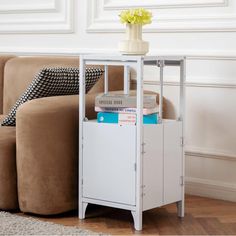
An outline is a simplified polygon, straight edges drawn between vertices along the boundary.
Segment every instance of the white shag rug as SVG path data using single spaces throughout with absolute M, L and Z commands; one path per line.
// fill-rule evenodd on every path
M 101 234 L 95 233 L 91 231 L 81 229 L 77 227 L 72 227 L 60 225 L 48 222 L 45 222 L 29 217 L 18 216 L 13 214 L 1 211 L 0 212 L 0 235 L 8 236 L 9 235 L 66 235 L 103 235 Z

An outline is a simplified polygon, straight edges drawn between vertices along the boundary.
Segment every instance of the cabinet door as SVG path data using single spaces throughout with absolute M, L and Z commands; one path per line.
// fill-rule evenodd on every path
M 144 125 L 144 143 L 143 166 L 143 183 L 144 187 L 143 190 L 144 194 L 143 201 L 143 211 L 151 209 L 163 205 L 163 127 L 162 123 L 157 125 Z
M 183 150 L 181 143 L 182 131 L 182 122 L 172 121 L 168 121 L 164 123 L 164 204 L 168 204 L 174 202 L 182 200 L 182 188 L 181 181 L 183 162 L 182 152 Z
M 122 126 L 115 124 L 104 124 L 88 122 L 84 122 L 83 153 L 83 197 L 84 197 L 124 204 L 135 205 L 135 165 L 136 153 L 135 149 L 136 139 L 136 131 L 135 126 L 130 125 Z

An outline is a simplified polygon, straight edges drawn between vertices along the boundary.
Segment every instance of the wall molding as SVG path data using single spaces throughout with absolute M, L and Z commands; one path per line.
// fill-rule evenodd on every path
M 197 178 L 189 176 L 185 176 L 185 192 L 188 194 L 211 198 L 224 200 L 228 201 L 232 201 L 236 202 L 236 183 L 232 183 L 207 179 Z M 186 147 L 185 156 L 186 159 L 190 157 L 193 157 L 211 159 L 213 163 L 213 161 L 227 161 L 234 163 L 236 163 L 236 155 L 231 154 L 221 153 L 217 151 L 212 152 L 195 148 L 194 149 L 190 147 Z
M 218 160 L 229 161 L 236 162 L 236 155 L 232 154 L 223 153 L 216 150 L 214 151 L 203 150 L 199 148 L 193 148 L 186 146 L 185 149 L 185 156 L 192 157 L 197 157 L 211 159 Z
M 199 82 L 195 81 L 197 82 L 187 82 L 185 83 L 186 87 L 195 87 L 212 88 L 223 88 L 232 89 L 236 89 L 236 82 L 234 83 L 224 83 L 214 82 L 214 81 L 210 83 L 211 82 L 206 83 L 204 82 Z M 160 85 L 160 83 L 159 81 L 155 81 L 145 80 L 144 83 L 145 85 L 158 86 Z M 167 86 L 179 86 L 179 82 L 171 81 L 172 82 L 168 81 L 170 82 L 164 82 L 164 85 Z M 135 82 L 133 79 L 132 84 L 136 84 L 136 80 Z
M 204 179 L 199 178 L 185 177 L 185 192 L 188 194 L 206 197 L 231 201 L 236 202 L 236 185 L 234 184 L 217 181 L 210 180 Z
M 57 9 L 58 5 L 56 1 L 58 0 L 39 0 L 42 2 L 37 1 L 25 0 L 18 3 L 14 3 L 14 4 L 9 1 L 3 4 L 2 2 L 0 12 L 2 14 L 13 14 L 32 13 L 36 13 L 55 12 Z
M 194 0 L 184 1 L 184 4 L 176 0 L 168 0 L 162 1 L 163 4 L 154 0 L 150 0 L 143 3 L 136 4 L 137 6 L 142 6 L 158 10 L 160 8 L 167 9 L 170 7 L 176 10 L 171 14 L 158 14 L 158 17 L 154 17 L 152 25 L 145 26 L 144 31 L 148 33 L 159 32 L 173 32 L 171 33 L 180 32 L 236 32 L 236 15 L 228 12 L 220 13 L 216 11 L 210 10 L 206 13 L 203 13 L 198 9 L 200 6 L 209 9 L 213 9 L 213 7 L 229 8 L 234 5 L 230 5 L 228 0 Z M 114 33 L 123 32 L 125 27 L 120 24 L 118 19 L 117 12 L 118 9 L 125 9 L 135 5 L 135 0 L 131 2 L 127 3 L 127 1 L 122 1 L 106 0 L 99 0 L 95 1 L 91 0 L 87 0 L 88 17 L 87 20 L 87 33 Z M 193 10 L 195 9 L 198 11 L 185 12 L 177 10 L 180 7 L 188 8 Z M 112 10 L 114 14 L 111 14 Z
M 174 0 L 162 0 L 158 2 L 155 3 L 154 1 L 150 0 L 143 1 L 142 3 L 135 0 L 132 0 L 128 2 L 123 0 L 118 1 L 110 0 L 104 0 L 104 9 L 113 10 L 119 10 L 124 9 L 124 5 L 127 8 L 140 7 L 152 9 L 160 9 L 165 8 L 163 9 L 172 8 L 191 8 L 198 7 L 223 7 L 228 6 L 228 0 L 187 0 L 179 2 Z
M 54 33 L 70 33 L 74 32 L 74 0 L 58 0 L 42 1 L 32 2 L 28 3 L 29 0 L 25 0 L 22 4 L 9 4 L 2 8 L 0 12 L 3 16 L 0 20 L 0 34 L 9 34 L 40 33 L 45 33 L 49 34 Z M 15 14 L 13 19 L 12 14 Z

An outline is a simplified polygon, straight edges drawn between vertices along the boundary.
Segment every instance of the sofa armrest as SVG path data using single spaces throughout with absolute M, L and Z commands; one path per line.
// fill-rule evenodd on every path
M 20 106 L 16 116 L 16 132 L 17 154 L 18 190 L 19 203 L 20 209 L 24 212 L 28 212 L 46 215 L 51 214 L 55 214 L 71 210 L 77 208 L 78 182 L 78 118 L 79 96 L 74 95 L 72 96 L 67 96 L 49 97 L 32 100 Z M 88 118 L 95 118 L 96 114 L 94 110 L 94 102 L 96 94 L 86 94 L 86 109 Z

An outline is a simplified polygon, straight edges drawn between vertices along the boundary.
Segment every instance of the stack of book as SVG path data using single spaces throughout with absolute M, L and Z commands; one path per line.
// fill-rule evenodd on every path
M 137 117 L 136 112 L 137 112 L 136 103 L 136 95 L 115 94 L 109 93 L 111 94 L 101 94 L 96 97 L 95 102 L 95 111 L 98 112 L 97 117 L 97 121 L 100 123 L 117 123 L 121 125 L 130 124 L 135 125 Z M 156 102 L 156 95 L 144 95 L 143 100 L 143 124 L 158 124 L 158 106 Z

